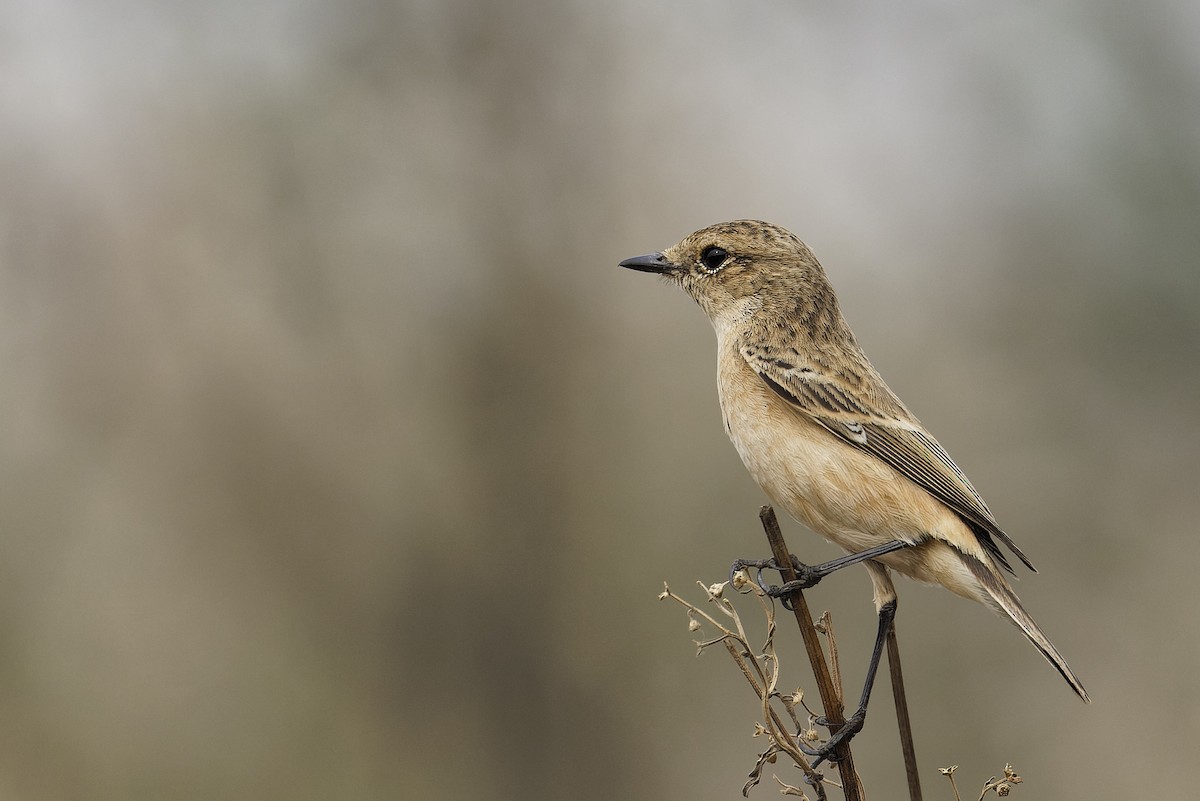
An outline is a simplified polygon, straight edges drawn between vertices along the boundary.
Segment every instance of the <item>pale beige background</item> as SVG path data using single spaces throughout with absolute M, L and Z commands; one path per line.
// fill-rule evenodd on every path
M 1026 777 L 1023 798 L 1179 798 L 1194 794 L 1193 756 L 1200 741 L 1200 654 L 1194 604 L 1200 510 L 1200 6 L 1190 2 L 1013 4 L 755 2 L 193 2 L 8 0 L 0 13 L 0 799 L 734 799 L 756 753 L 754 699 L 719 652 L 695 660 L 681 612 L 654 600 L 662 581 L 719 580 L 731 558 L 763 553 L 755 513 L 762 499 L 720 430 L 709 323 L 680 292 L 614 265 L 721 219 L 761 216 L 797 231 L 823 260 L 859 338 L 893 387 L 945 444 L 1042 571 L 1017 588 L 1097 699 L 1086 708 L 1011 626 L 943 592 L 901 584 L 900 627 L 928 798 L 950 798 L 935 768 L 956 762 L 971 788 L 1011 760 Z M 875 623 L 862 570 L 827 581 L 813 602 L 833 610 L 855 686 Z M 886 695 L 855 748 L 872 798 L 900 798 L 902 777 Z M 815 559 L 835 552 L 789 522 L 792 547 Z

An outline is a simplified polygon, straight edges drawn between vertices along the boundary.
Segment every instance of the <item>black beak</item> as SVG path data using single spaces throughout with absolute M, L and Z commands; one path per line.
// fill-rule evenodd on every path
M 653 253 L 627 259 L 621 262 L 618 266 L 645 272 L 664 274 L 676 271 L 676 266 L 661 253 Z

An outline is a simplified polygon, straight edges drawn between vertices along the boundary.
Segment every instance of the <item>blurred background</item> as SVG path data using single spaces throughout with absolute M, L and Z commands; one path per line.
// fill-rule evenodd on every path
M 952 797 L 936 768 L 958 763 L 965 794 L 1013 762 L 1028 798 L 1187 797 L 1195 789 L 1189 754 L 1200 739 L 1200 646 L 1192 603 L 1200 512 L 1200 5 L 1176 0 L 1055 4 L 618 2 L 5 0 L 0 22 L 0 799 L 594 799 L 735 798 L 763 743 L 751 738 L 758 704 L 723 652 L 696 657 L 681 608 L 654 600 L 664 581 L 699 600 L 693 580 L 721 581 L 732 558 L 766 553 L 756 514 L 763 500 L 722 432 L 714 384 L 714 338 L 702 312 L 678 290 L 615 265 L 722 219 L 761 217 L 795 230 L 822 259 L 860 341 L 893 387 L 956 458 L 1040 570 L 1017 589 L 1097 699 L 1087 708 L 1009 624 L 945 592 L 902 582 L 899 628 L 927 799 Z M 810 598 L 833 613 L 850 686 L 858 688 L 875 624 L 865 570 L 828 579 Z M 854 750 L 871 797 L 902 798 L 903 774 L 886 685 Z M 794 631 L 784 631 L 785 684 L 815 691 Z M 812 562 L 837 552 L 787 520 L 789 545 Z

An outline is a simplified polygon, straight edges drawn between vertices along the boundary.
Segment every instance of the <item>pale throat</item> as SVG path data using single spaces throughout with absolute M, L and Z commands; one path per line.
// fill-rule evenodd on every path
M 700 296 L 695 297 L 698 303 L 708 316 L 716 332 L 719 341 L 723 342 L 730 338 L 734 338 L 750 328 L 754 315 L 762 309 L 762 299 L 754 294 L 738 299 L 722 298 L 718 304 L 708 297 Z

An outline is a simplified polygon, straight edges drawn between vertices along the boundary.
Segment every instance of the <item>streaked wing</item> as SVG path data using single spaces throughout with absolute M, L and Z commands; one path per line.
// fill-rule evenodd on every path
M 1011 571 L 1009 563 L 992 538 L 1000 539 L 1030 570 L 1036 570 L 1025 555 L 998 525 L 987 506 L 967 478 L 936 440 L 926 432 L 882 383 L 874 401 L 849 387 L 846 380 L 814 365 L 797 366 L 784 360 L 770 358 L 750 348 L 742 348 L 742 354 L 751 367 L 772 389 L 843 441 L 882 460 L 931 494 L 959 515 L 975 532 L 984 546 L 999 563 Z

